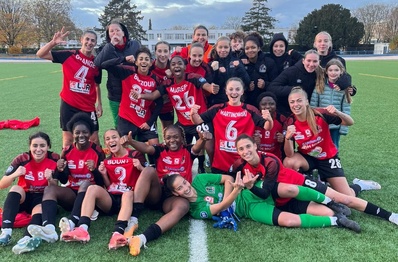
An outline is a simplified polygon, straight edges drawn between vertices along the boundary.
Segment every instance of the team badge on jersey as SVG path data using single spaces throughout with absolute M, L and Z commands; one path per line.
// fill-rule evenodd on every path
M 205 211 L 201 211 L 203 212 L 200 212 L 200 217 L 203 218 L 208 218 L 208 216 L 206 212 Z
M 207 82 L 205 78 L 201 77 L 197 80 L 199 80 L 199 82 L 203 83 Z
M 259 70 L 260 73 L 265 73 L 267 70 L 267 68 L 265 64 L 261 64 L 263 65 L 260 65 Z
M 296 83 L 299 84 L 303 83 L 302 82 L 302 80 L 301 79 L 297 79 Z
M 172 164 L 172 159 L 168 156 L 164 158 L 163 157 L 162 161 L 167 164 Z
M 215 192 L 215 190 L 214 186 L 207 186 L 205 189 L 207 193 L 212 194 L 216 193 Z
M 295 140 L 299 140 L 304 139 L 304 135 L 301 134 L 301 132 L 296 132 L 296 135 L 294 137 Z
M 13 170 L 14 169 L 13 166 L 9 166 L 6 171 L 6 173 L 10 174 Z
M 289 62 L 286 61 L 283 66 L 283 69 L 286 69 L 290 67 L 290 66 Z
M 25 174 L 25 180 L 27 180 L 34 181 L 35 179 L 31 171 L 27 174 Z
M 76 166 L 73 160 L 69 160 L 68 163 L 68 168 L 71 169 L 76 169 Z

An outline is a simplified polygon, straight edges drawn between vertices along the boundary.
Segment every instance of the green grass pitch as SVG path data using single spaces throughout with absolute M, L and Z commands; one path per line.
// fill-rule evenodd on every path
M 243 219 L 237 232 L 213 229 L 211 221 L 206 222 L 207 246 L 208 261 L 395 261 L 398 257 L 397 241 L 398 237 L 398 227 L 391 223 L 353 210 L 352 218 L 361 224 L 362 230 L 360 234 L 338 228 L 306 229 L 290 229 L 267 226 Z M 341 139 L 340 157 L 349 182 L 355 177 L 377 180 L 382 186 L 382 190 L 363 192 L 360 196 L 391 211 L 398 211 L 397 137 L 398 81 L 397 72 L 398 60 L 386 61 L 347 61 L 348 72 L 352 75 L 353 82 L 358 88 L 358 94 L 353 98 L 352 113 L 355 123 L 350 129 L 349 134 Z M 40 130 L 48 133 L 52 139 L 52 150 L 61 153 L 61 131 L 59 127 L 59 94 L 61 86 L 61 66 L 56 63 L 0 63 L 0 120 L 15 119 L 31 119 L 39 115 L 41 122 L 40 126 L 22 131 L 9 130 L 5 129 L 0 131 L 0 173 L 4 173 L 12 159 L 18 154 L 28 150 L 28 143 L 27 139 L 30 134 Z M 134 258 L 128 254 L 128 249 L 124 248 L 114 251 L 108 251 L 107 246 L 116 217 L 101 217 L 93 223 L 90 229 L 91 241 L 86 244 L 57 242 L 53 244 L 44 243 L 34 252 L 17 256 L 11 252 L 11 248 L 22 235 L 24 229 L 14 229 L 11 246 L 0 247 L 0 261 L 124 261 L 131 258 L 137 261 L 190 261 L 189 236 L 190 219 L 186 217 L 174 228 L 155 241 L 148 243 L 148 249 L 143 249 L 138 257 Z M 100 120 L 100 137 L 112 124 L 105 85 L 107 79 L 104 75 L 102 87 L 104 115 Z M 144 211 L 140 219 L 138 234 L 162 215 L 156 211 Z M 3 205 L 8 189 L 0 190 L 0 206 Z M 202 261 L 203 257 L 191 257 L 191 261 Z

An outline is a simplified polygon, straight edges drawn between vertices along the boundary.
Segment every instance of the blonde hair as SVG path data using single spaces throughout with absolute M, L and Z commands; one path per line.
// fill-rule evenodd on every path
M 329 49 L 332 49 L 333 47 L 332 39 L 331 35 L 327 32 L 326 31 L 322 31 L 320 32 L 315 36 L 314 40 L 313 47 L 316 48 L 316 38 L 317 40 L 318 36 L 323 35 L 327 36 L 328 39 L 330 44 L 329 47 Z
M 229 37 L 225 36 L 220 36 L 217 40 L 215 44 L 213 45 L 210 55 L 212 59 L 218 59 L 219 57 L 217 53 L 216 49 L 219 43 L 219 42 L 223 41 L 227 41 L 229 44 L 231 50 L 231 39 Z
M 308 96 L 307 94 L 300 86 L 296 86 L 295 88 L 294 86 L 289 94 L 288 99 L 293 94 L 302 94 L 303 98 L 307 100 L 306 111 L 306 120 L 311 130 L 314 134 L 318 134 L 318 130 L 316 122 L 315 114 L 317 114 L 321 115 L 322 114 L 318 111 L 310 107 L 308 100 Z

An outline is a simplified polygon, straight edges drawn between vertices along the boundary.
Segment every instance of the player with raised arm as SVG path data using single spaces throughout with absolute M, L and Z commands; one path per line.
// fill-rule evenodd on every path
M 101 78 L 101 71 L 94 64 L 94 49 L 97 42 L 97 36 L 95 32 L 91 31 L 85 31 L 80 39 L 82 47 L 78 50 L 69 50 L 53 51 L 52 49 L 57 45 L 65 43 L 65 38 L 69 35 L 69 31 L 64 33 L 64 28 L 60 29 L 62 30 L 55 33 L 52 40 L 38 50 L 36 54 L 40 58 L 52 61 L 54 63 L 58 63 L 62 64 L 63 78 L 63 83 L 60 95 L 61 99 L 60 114 L 60 120 L 62 132 L 62 146 L 65 148 L 73 143 L 73 135 L 67 128 L 67 124 L 76 113 L 83 112 L 89 116 L 94 126 L 90 140 L 99 146 L 98 132 L 99 128 L 98 119 L 103 113 L 100 88 Z

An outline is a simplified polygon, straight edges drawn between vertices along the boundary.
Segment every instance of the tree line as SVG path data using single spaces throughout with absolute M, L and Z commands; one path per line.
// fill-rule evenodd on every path
M 338 4 L 329 4 L 322 6 L 319 10 L 315 9 L 300 21 L 299 25 L 295 28 L 296 34 L 289 39 L 297 44 L 311 49 L 315 34 L 321 31 L 328 31 L 333 37 L 335 50 L 358 45 L 358 43 L 369 44 L 374 39 L 379 42 L 391 42 L 391 50 L 398 46 L 398 5 L 378 4 L 367 4 L 355 10 L 349 10 Z M 0 45 L 11 47 L 28 47 L 34 45 L 40 48 L 40 43 L 50 41 L 54 33 L 62 27 L 71 32 L 71 36 L 78 40 L 83 31 L 73 21 L 71 17 L 71 0 L 0 0 Z M 135 4 L 128 0 L 110 0 L 103 13 L 99 18 L 100 28 L 94 28 L 104 37 L 106 26 L 112 19 L 121 18 L 129 31 L 132 38 L 139 40 L 146 40 L 146 33 L 141 24 L 143 17 Z M 256 31 L 263 35 L 266 41 L 270 39 L 272 35 L 271 31 L 274 27 L 277 20 L 269 14 L 271 9 L 267 7 L 267 0 L 254 0 L 251 8 L 246 12 L 244 17 L 228 17 L 221 28 L 239 29 L 247 32 Z M 176 25 L 174 29 L 179 28 L 187 29 L 183 26 Z M 217 26 L 210 26 L 209 29 L 215 29 Z

